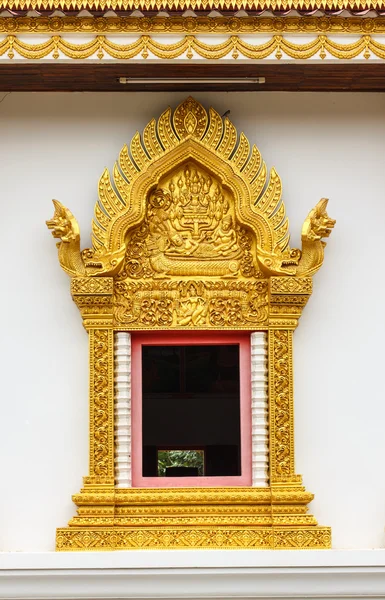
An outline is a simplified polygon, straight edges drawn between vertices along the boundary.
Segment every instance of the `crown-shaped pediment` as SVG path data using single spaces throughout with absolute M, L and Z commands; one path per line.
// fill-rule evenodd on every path
M 274 167 L 269 174 L 257 146 L 251 146 L 244 133 L 238 134 L 234 125 L 227 117 L 223 119 L 213 108 L 208 111 L 190 96 L 173 111 L 169 108 L 156 120 L 152 118 L 141 136 L 137 131 L 128 148 L 124 145 L 111 175 L 106 169 L 99 181 L 99 193 L 92 226 L 92 248 L 80 252 L 80 240 L 77 222 L 71 213 L 59 203 L 55 201 L 56 213 L 48 223 L 55 236 L 63 238 L 59 254 L 63 268 L 73 276 L 125 275 L 132 278 L 209 276 L 245 278 L 278 275 L 303 277 L 314 274 L 322 264 L 324 243 L 320 239 L 329 235 L 334 223 L 326 213 L 327 200 L 322 200 L 310 213 L 303 227 L 303 251 L 289 248 L 289 225 L 282 199 L 282 183 Z

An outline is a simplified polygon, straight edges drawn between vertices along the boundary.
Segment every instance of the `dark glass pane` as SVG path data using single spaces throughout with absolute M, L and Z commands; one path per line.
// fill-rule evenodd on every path
M 201 392 L 220 393 L 239 392 L 239 347 L 235 345 L 230 346 L 225 345 L 221 346 L 188 346 L 185 348 L 186 372 L 186 392 Z
M 180 392 L 180 370 L 181 348 L 173 346 L 143 346 L 142 350 L 143 372 L 143 392 L 162 393 L 162 392 L 171 393 L 176 393 Z
M 143 388 L 142 405 L 143 427 L 143 476 L 201 476 L 240 475 L 240 394 L 239 371 L 239 345 L 142 346 Z M 204 456 L 204 466 L 192 464 L 190 459 L 199 450 Z M 159 456 L 180 457 L 179 461 L 170 461 L 159 470 Z

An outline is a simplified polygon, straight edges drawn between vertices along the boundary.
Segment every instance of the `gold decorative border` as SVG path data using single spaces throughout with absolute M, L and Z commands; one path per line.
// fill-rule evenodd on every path
M 383 10 L 383 0 L 372 0 L 358 4 L 353 0 L 320 0 L 313 4 L 306 0 L 239 0 L 235 2 L 231 0 L 171 0 L 165 5 L 162 1 L 150 0 L 1 0 L 0 9 L 19 10 L 47 10 L 58 9 L 75 11 L 84 9 L 101 11 L 114 10 L 147 10 L 156 11 L 165 10 L 169 11 L 194 10 L 225 10 L 236 11 L 243 10 L 247 11 L 254 10 L 260 11 L 267 10 L 278 11 L 295 10 L 308 11 L 320 9 L 333 11 L 340 10 Z
M 385 59 L 385 45 L 379 42 L 369 35 L 365 35 L 355 42 L 341 44 L 330 39 L 325 35 L 319 35 L 313 40 L 304 44 L 293 43 L 280 35 L 274 35 L 269 41 L 259 44 L 250 44 L 237 36 L 232 36 L 227 40 L 219 44 L 208 44 L 201 41 L 195 36 L 189 35 L 172 44 L 161 43 L 144 34 L 131 44 L 119 44 L 108 39 L 104 35 L 100 35 L 85 43 L 72 43 L 57 35 L 40 44 L 29 44 L 13 35 L 9 35 L 0 42 L 0 57 L 6 54 L 10 60 L 17 54 L 25 59 L 38 60 L 51 56 L 57 60 L 62 52 L 66 58 L 78 60 L 85 59 L 95 55 L 101 60 L 106 56 L 119 60 L 127 60 L 140 57 L 144 59 L 148 58 L 150 53 L 160 59 L 167 60 L 175 59 L 184 55 L 191 60 L 195 54 L 207 60 L 214 60 L 225 58 L 259 60 L 274 56 L 278 60 L 285 56 L 298 60 L 305 60 L 310 59 L 317 55 L 322 59 L 326 58 L 328 54 L 337 59 L 348 60 L 356 58 L 362 54 L 365 59 L 369 59 L 372 55 L 379 59 Z
M 292 528 L 288 527 L 277 528 L 249 527 L 215 527 L 186 528 L 182 527 L 170 528 L 133 527 L 129 528 L 79 528 L 57 529 L 56 549 L 61 551 L 98 550 L 159 549 L 206 548 L 233 549 L 231 548 L 246 549 L 326 549 L 331 547 L 331 532 L 329 527 Z
M 113 329 L 90 329 L 89 334 L 90 364 L 90 473 L 91 477 L 89 483 L 100 484 L 114 483 L 114 428 L 113 365 Z
M 18 17 L 0 18 L 0 33 L 101 33 L 152 33 L 169 35 L 175 33 L 251 34 L 256 33 L 327 33 L 352 34 L 385 33 L 385 17 L 372 18 L 308 17 L 214 17 L 176 17 L 112 17 Z
M 271 484 L 278 482 L 295 480 L 294 459 L 294 439 L 293 422 L 294 418 L 293 401 L 292 364 L 293 360 L 292 343 L 292 330 L 270 330 L 269 335 L 269 401 L 270 423 L 269 431 L 270 435 L 270 476 Z

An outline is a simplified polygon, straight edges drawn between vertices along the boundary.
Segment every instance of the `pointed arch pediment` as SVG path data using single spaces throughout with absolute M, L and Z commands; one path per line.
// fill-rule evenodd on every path
M 92 248 L 81 251 L 79 226 L 73 214 L 56 200 L 54 217 L 47 224 L 59 241 L 59 260 L 64 270 L 74 278 L 91 278 L 90 290 L 98 288 L 94 278 L 112 277 L 115 296 L 113 302 L 114 318 L 118 326 L 142 327 L 189 326 L 204 328 L 215 326 L 249 328 L 267 322 L 269 303 L 283 304 L 289 299 L 274 292 L 277 284 L 282 294 L 304 290 L 306 297 L 311 290 L 311 277 L 323 263 L 325 243 L 321 240 L 330 234 L 335 222 L 326 215 L 327 200 L 323 198 L 309 214 L 302 228 L 302 250 L 289 248 L 289 225 L 282 197 L 282 182 L 273 167 L 269 174 L 257 146 L 251 145 L 243 132 L 239 134 L 228 117 L 222 118 L 212 107 L 208 111 L 190 96 L 173 111 L 169 107 L 157 118 L 150 121 L 141 135 L 137 132 L 128 146 L 123 147 L 111 173 L 106 169 L 100 178 L 92 228 Z M 304 298 L 301 291 L 295 301 L 303 307 Z M 188 301 L 188 290 L 195 290 L 192 302 Z M 277 306 L 275 312 L 288 311 L 287 307 Z M 141 313 L 143 306 L 149 307 L 147 316 Z M 291 313 L 301 314 L 297 306 Z
M 95 215 L 93 223 L 93 255 L 88 265 L 92 268 L 98 261 L 103 264 L 105 256 L 120 255 L 125 251 L 125 242 L 127 231 L 145 221 L 149 195 L 169 173 L 191 161 L 200 166 L 201 176 L 204 171 L 208 177 L 216 177 L 217 182 L 230 193 L 230 206 L 235 225 L 248 228 L 253 238 L 253 251 L 256 268 L 273 273 L 294 274 L 295 268 L 290 262 L 288 223 L 283 202 L 281 180 L 273 168 L 268 179 L 266 165 L 262 159 L 259 150 L 254 146 L 250 149 L 249 141 L 243 133 L 238 137 L 235 127 L 227 118 L 223 120 L 213 108 L 207 114 L 204 108 L 192 98 L 188 98 L 172 113 L 168 108 L 157 121 L 152 120 L 145 129 L 142 137 L 137 133 L 131 142 L 130 149 L 124 146 L 114 167 L 112 179 L 106 169 L 99 182 L 99 199 L 95 207 Z M 207 195 L 214 194 L 213 190 L 207 190 Z

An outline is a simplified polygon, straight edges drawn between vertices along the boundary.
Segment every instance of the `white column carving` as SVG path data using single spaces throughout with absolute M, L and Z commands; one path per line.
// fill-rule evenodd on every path
M 252 419 L 252 487 L 268 487 L 269 453 L 268 424 L 268 397 L 267 336 L 267 332 L 253 332 L 251 335 L 251 397 Z
M 121 488 L 128 488 L 132 486 L 131 467 L 131 334 L 124 332 L 116 332 L 114 340 L 114 353 L 115 375 L 114 383 L 115 405 L 115 486 Z

